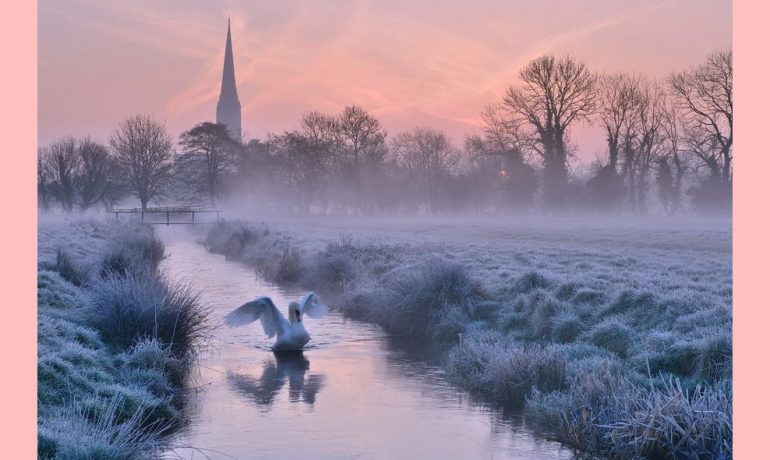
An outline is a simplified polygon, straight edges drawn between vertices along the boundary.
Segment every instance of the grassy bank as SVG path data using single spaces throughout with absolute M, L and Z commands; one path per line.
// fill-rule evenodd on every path
M 699 229 L 583 229 L 526 228 L 513 231 L 518 237 L 505 236 L 486 243 L 484 237 L 461 238 L 462 232 L 481 232 L 465 227 L 434 243 L 384 237 L 372 243 L 347 234 L 333 238 L 317 226 L 304 230 L 296 225 L 280 233 L 261 225 L 239 222 L 221 222 L 209 231 L 204 241 L 208 249 L 251 265 L 267 279 L 280 284 L 294 284 L 334 296 L 347 314 L 380 324 L 393 334 L 420 335 L 445 342 L 448 348 L 447 369 L 459 384 L 497 404 L 521 407 L 527 419 L 561 441 L 582 450 L 614 458 L 729 458 L 732 453 L 732 403 L 731 276 L 728 237 L 725 245 L 724 232 Z
M 120 227 L 96 221 L 80 220 L 55 222 L 43 220 L 39 228 L 38 317 L 38 454 L 40 458 L 81 459 L 152 458 L 163 441 L 163 436 L 181 422 L 181 391 L 184 377 L 195 356 L 196 348 L 207 332 L 206 313 L 197 296 L 186 287 L 170 283 L 158 273 L 157 267 L 163 256 L 163 246 L 149 227 L 134 225 Z

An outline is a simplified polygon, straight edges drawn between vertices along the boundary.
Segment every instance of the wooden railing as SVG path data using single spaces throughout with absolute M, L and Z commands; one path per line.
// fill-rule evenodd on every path
M 163 224 L 167 225 L 184 224 L 195 224 L 195 214 L 207 214 L 216 213 L 216 221 L 219 221 L 221 212 L 220 210 L 207 209 L 201 206 L 167 206 L 165 207 L 157 207 L 141 209 L 142 208 L 114 208 L 109 211 L 115 214 L 115 219 L 119 221 L 120 215 L 127 214 L 141 217 L 141 221 L 153 224 Z M 186 216 L 190 216 L 190 220 L 184 221 L 172 221 L 172 217 Z M 165 217 L 165 221 L 152 218 L 157 216 Z M 199 223 L 211 223 L 209 222 L 196 222 Z

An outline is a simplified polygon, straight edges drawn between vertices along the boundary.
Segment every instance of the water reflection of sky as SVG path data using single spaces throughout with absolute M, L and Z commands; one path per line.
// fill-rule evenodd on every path
M 197 373 L 193 377 L 186 412 L 191 422 L 174 436 L 175 449 L 168 455 L 192 458 L 286 459 L 327 458 L 341 459 L 442 458 L 573 458 L 569 450 L 536 436 L 514 419 L 501 417 L 499 412 L 475 403 L 445 380 L 434 350 L 427 350 L 417 344 L 392 341 L 378 327 L 349 320 L 334 312 L 321 319 L 309 319 L 306 326 L 312 338 L 304 353 L 274 354 L 269 349 L 271 342 L 262 332 L 259 323 L 235 329 L 218 328 L 209 347 L 202 353 Z M 206 252 L 189 238 L 179 238 L 180 230 L 162 231 L 169 255 L 163 267 L 172 278 L 189 281 L 203 296 L 217 319 L 244 302 L 260 295 L 270 295 L 281 310 L 301 292 L 288 292 L 259 281 L 251 269 Z

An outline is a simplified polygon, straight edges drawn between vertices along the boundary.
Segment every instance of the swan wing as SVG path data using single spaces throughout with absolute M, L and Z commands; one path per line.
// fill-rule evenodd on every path
M 301 312 L 302 314 L 306 314 L 312 318 L 319 318 L 323 316 L 327 313 L 328 309 L 327 305 L 323 304 L 315 293 L 309 292 L 303 296 L 299 303 Z
M 226 324 L 231 327 L 241 326 L 255 321 L 260 320 L 265 333 L 268 337 L 272 337 L 287 330 L 289 326 L 287 321 L 280 312 L 269 297 L 261 297 L 253 301 L 247 302 L 238 308 L 227 314 L 224 318 Z

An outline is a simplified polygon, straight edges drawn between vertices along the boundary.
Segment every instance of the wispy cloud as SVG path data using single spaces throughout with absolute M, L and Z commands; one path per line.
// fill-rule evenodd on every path
M 498 0 L 483 3 L 459 0 L 437 2 L 342 0 L 290 0 L 279 2 L 264 0 L 212 2 L 201 0 L 132 1 L 64 0 L 40 3 L 41 89 L 41 137 L 72 129 L 72 124 L 95 116 L 94 125 L 122 116 L 139 101 L 149 101 L 145 111 L 165 114 L 171 128 L 178 131 L 213 116 L 220 83 L 227 16 L 232 18 L 237 83 L 246 128 L 261 136 L 265 131 L 292 128 L 301 112 L 313 109 L 332 112 L 348 104 L 359 104 L 396 126 L 430 123 L 441 125 L 457 138 L 478 124 L 478 114 L 485 105 L 499 99 L 507 86 L 516 83 L 518 70 L 533 58 L 544 53 L 590 55 L 592 68 L 602 70 L 619 46 L 628 59 L 647 59 L 649 52 L 645 44 L 627 37 L 655 34 L 671 45 L 655 51 L 662 63 L 706 46 L 729 47 L 729 8 L 714 2 L 709 9 L 697 8 L 700 0 L 661 1 L 642 4 L 629 0 L 520 3 Z M 80 107 L 77 118 L 66 107 L 76 96 Z M 94 94 L 111 94 L 110 104 L 91 100 Z M 618 37 L 619 44 L 598 42 L 596 37 Z M 95 80 L 88 71 L 96 65 L 102 78 Z M 89 50 L 100 47 L 98 55 Z M 719 17 L 723 8 L 728 17 Z

